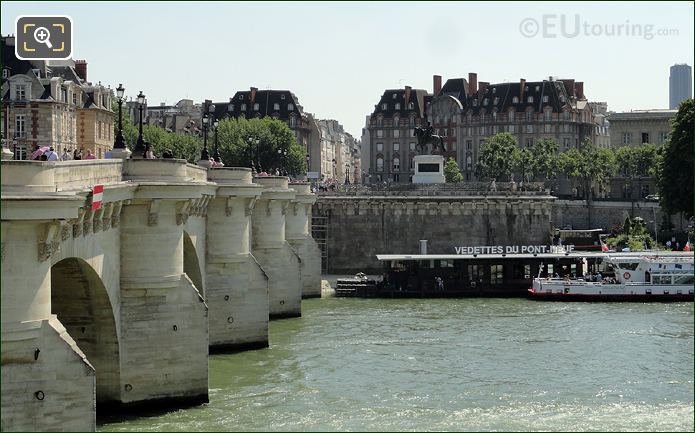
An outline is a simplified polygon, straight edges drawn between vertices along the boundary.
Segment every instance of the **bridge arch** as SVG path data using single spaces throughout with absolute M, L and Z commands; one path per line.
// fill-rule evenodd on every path
M 184 271 L 188 276 L 203 297 L 205 297 L 205 292 L 203 284 L 202 274 L 197 252 L 195 246 L 189 234 L 184 229 L 183 234 L 183 265 Z
M 51 313 L 55 314 L 95 369 L 96 373 L 96 393 L 97 403 L 120 401 L 120 356 L 118 336 L 114 312 L 107 291 L 99 274 L 82 258 L 70 257 L 60 260 L 51 267 Z

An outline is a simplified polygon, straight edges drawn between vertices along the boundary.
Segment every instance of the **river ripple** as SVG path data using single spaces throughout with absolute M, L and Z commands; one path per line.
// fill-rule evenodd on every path
M 270 349 L 210 357 L 210 404 L 150 417 L 142 417 L 99 425 L 99 431 L 259 431 L 280 430 L 328 431 L 335 430 L 421 431 L 425 430 L 500 431 L 693 431 L 694 371 L 694 327 L 692 303 L 662 304 L 543 303 L 517 299 L 394 300 L 329 298 L 303 301 L 303 318 L 270 322 Z

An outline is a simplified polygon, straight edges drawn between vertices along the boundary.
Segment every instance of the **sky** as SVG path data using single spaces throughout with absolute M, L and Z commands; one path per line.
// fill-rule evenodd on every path
M 385 90 L 409 86 L 432 91 L 432 75 L 442 75 L 444 83 L 448 78 L 468 77 L 468 72 L 477 72 L 479 80 L 493 83 L 544 80 L 550 76 L 584 81 L 584 92 L 591 101 L 606 101 L 610 110 L 668 108 L 669 66 L 678 63 L 693 65 L 694 41 L 693 2 L 572 3 L 568 2 L 280 2 L 1 2 L 1 34 L 13 34 L 17 15 L 69 15 L 73 22 L 73 59 L 87 59 L 89 81 L 126 87 L 126 96 L 133 97 L 142 89 L 150 105 L 173 104 L 182 99 L 226 101 L 237 91 L 252 87 L 293 90 L 304 110 L 322 119 L 337 119 L 352 135 L 359 137 L 364 123 Z

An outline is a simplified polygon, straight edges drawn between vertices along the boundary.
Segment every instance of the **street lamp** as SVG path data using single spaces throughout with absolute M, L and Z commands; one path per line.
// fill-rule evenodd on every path
M 122 108 L 124 93 L 124 89 L 121 83 L 116 90 L 117 94 L 118 112 L 119 119 L 118 126 L 118 131 L 114 146 L 115 149 L 125 149 L 125 144 L 123 139 L 122 130 Z
M 203 148 L 201 152 L 201 161 L 208 161 L 209 163 L 209 154 L 207 148 L 207 132 L 208 128 L 209 118 L 207 113 L 204 113 L 202 120 L 203 134 L 204 140 L 204 144 Z
M 280 169 L 279 171 L 281 175 L 286 176 L 287 176 L 288 173 L 286 167 L 285 168 L 286 162 L 287 149 L 278 149 L 278 155 L 279 159 Z
M 335 158 L 332 159 L 333 171 L 333 178 L 336 179 L 336 170 L 337 162 Z
M 219 120 L 215 119 L 213 122 L 214 132 L 215 132 L 214 139 L 214 149 L 213 158 L 215 162 L 220 163 L 222 162 L 219 154 L 218 145 L 218 132 Z
M 145 96 L 141 90 L 137 96 L 137 101 L 139 105 L 139 133 L 138 137 L 134 151 L 136 153 L 141 153 L 142 157 L 145 158 L 147 149 L 145 147 L 143 136 L 143 112 L 145 100 Z

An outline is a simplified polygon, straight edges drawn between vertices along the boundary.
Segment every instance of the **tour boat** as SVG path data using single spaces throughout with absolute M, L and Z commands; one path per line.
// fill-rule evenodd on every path
M 531 299 L 555 301 L 657 301 L 661 302 L 690 301 L 694 299 L 693 290 L 694 276 L 693 265 L 694 261 L 692 253 L 637 252 L 633 253 L 602 253 L 601 267 L 596 267 L 581 278 L 571 278 L 571 274 L 544 278 L 540 277 L 534 279 L 528 294 Z

